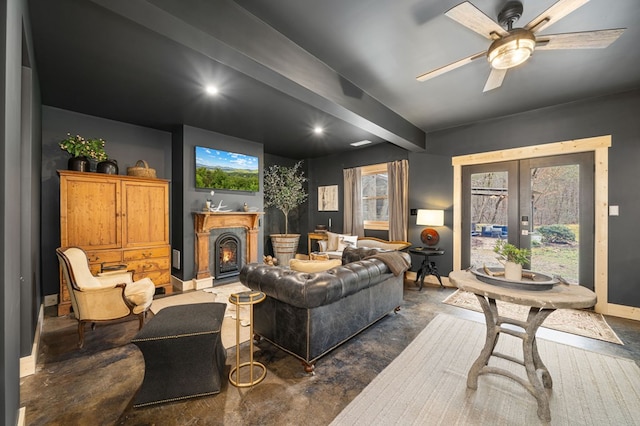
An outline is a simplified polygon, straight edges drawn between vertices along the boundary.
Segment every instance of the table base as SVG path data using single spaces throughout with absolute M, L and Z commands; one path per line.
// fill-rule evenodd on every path
M 531 307 L 526 322 L 499 316 L 495 299 L 476 294 L 485 316 L 487 329 L 485 344 L 479 356 L 470 369 L 467 380 L 467 387 L 471 389 L 478 389 L 478 376 L 484 374 L 496 374 L 505 376 L 519 383 L 536 398 L 538 406 L 537 414 L 541 420 L 549 422 L 551 418 L 548 397 L 545 389 L 552 389 L 552 379 L 546 367 L 543 363 L 539 355 L 536 342 L 536 332 L 544 320 L 555 310 Z M 524 360 L 520 360 L 511 356 L 494 351 L 501 333 L 505 333 L 522 339 L 523 356 Z M 488 366 L 489 359 L 493 356 L 524 366 L 527 375 L 528 381 L 502 368 Z M 524 332 L 503 327 L 504 324 L 516 326 L 524 330 Z M 540 371 L 542 379 L 537 375 Z

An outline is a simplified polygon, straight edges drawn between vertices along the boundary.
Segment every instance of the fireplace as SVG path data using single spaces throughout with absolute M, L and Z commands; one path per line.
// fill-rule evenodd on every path
M 194 228 L 196 236 L 195 247 L 196 275 L 195 279 L 199 280 L 210 278 L 216 274 L 217 255 L 215 251 L 216 242 L 220 233 L 240 231 L 235 235 L 240 239 L 239 250 L 237 256 L 240 260 L 240 268 L 245 262 L 258 262 L 258 245 L 259 223 L 260 216 L 265 213 L 259 212 L 194 212 Z
M 215 267 L 214 274 L 214 279 L 220 279 L 238 275 L 242 266 L 242 242 L 238 235 L 230 232 L 225 232 L 216 238 L 214 253 L 214 262 Z

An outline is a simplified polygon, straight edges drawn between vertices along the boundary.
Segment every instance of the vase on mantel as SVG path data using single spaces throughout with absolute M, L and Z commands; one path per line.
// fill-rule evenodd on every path
M 90 172 L 90 163 L 89 159 L 85 156 L 75 156 L 68 159 L 68 170 L 83 172 Z

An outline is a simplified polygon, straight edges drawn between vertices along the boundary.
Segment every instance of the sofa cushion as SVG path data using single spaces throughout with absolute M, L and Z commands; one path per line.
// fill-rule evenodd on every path
M 353 236 L 341 235 L 340 234 L 337 251 L 342 251 L 347 247 L 355 247 L 357 246 L 358 236 Z
M 364 259 L 368 257 L 379 253 L 383 251 L 382 249 L 378 248 L 373 248 L 363 247 L 359 248 L 355 247 L 346 247 L 342 252 L 341 260 L 343 265 Z
M 318 272 L 301 272 L 279 267 L 273 267 L 262 264 L 252 263 L 244 265 L 241 270 L 239 278 L 242 283 L 254 290 L 262 291 L 267 295 L 290 305 L 306 309 L 329 304 L 369 287 L 373 286 L 393 276 L 386 264 L 377 259 L 367 259 Z
M 310 260 L 328 260 L 330 259 L 328 254 L 326 253 L 315 253 L 311 252 L 309 256 Z
M 338 248 L 338 246 L 340 234 L 329 232 L 327 232 L 327 244 L 326 251 L 336 251 Z
M 309 260 L 291 259 L 289 262 L 289 268 L 295 271 L 311 273 L 316 272 L 325 271 L 341 265 L 342 263 L 340 259 L 314 260 Z

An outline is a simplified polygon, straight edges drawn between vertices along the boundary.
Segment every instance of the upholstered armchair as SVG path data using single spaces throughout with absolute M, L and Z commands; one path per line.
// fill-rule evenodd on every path
M 155 291 L 155 285 L 148 277 L 134 282 L 131 272 L 110 273 L 103 275 L 95 276 L 91 273 L 86 253 L 83 249 L 76 247 L 62 247 L 56 249 L 69 293 L 75 318 L 78 322 L 79 345 L 81 349 L 84 344 L 84 325 L 88 322 L 92 323 L 92 329 L 96 328 L 95 323 L 101 321 L 108 321 L 122 318 L 132 315 L 137 315 L 139 319 L 139 328 L 142 328 L 147 311 L 151 305 Z

